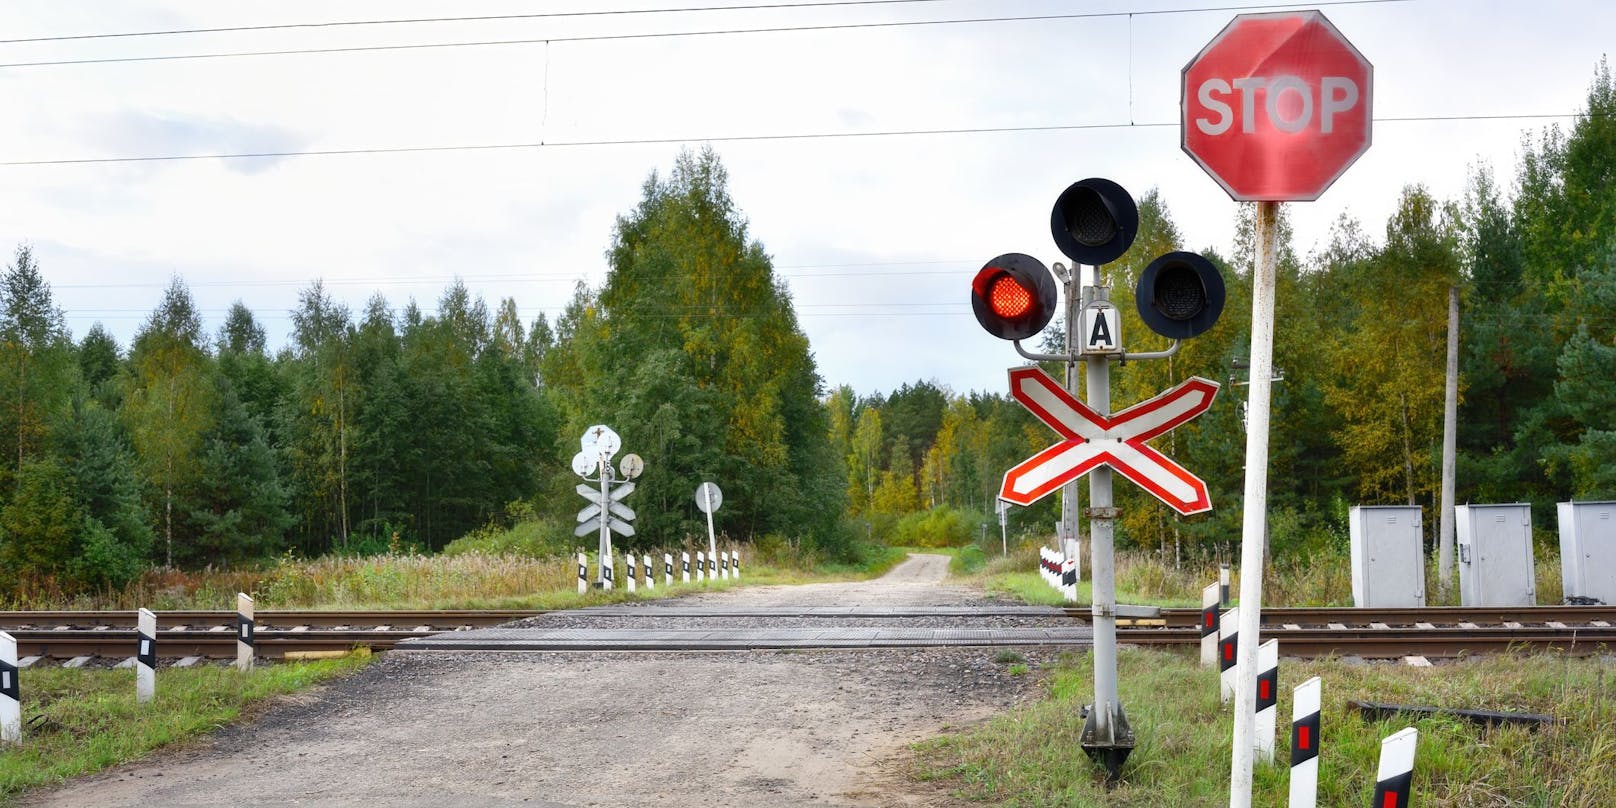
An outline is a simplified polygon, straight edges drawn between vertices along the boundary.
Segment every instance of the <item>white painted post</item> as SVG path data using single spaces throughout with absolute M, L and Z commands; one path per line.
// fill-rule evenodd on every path
M 14 637 L 8 633 L 0 631 L 0 742 L 18 744 L 22 744 L 19 673 L 17 643 Z
M 723 580 L 729 580 L 729 555 L 728 551 L 721 551 L 720 556 L 720 573 Z
M 1066 601 L 1075 603 L 1078 599 L 1077 572 L 1075 559 L 1068 556 L 1061 563 L 1061 584 L 1060 588 Z
M 1376 784 L 1372 804 L 1373 808 L 1407 808 L 1409 804 L 1413 766 L 1417 742 L 1417 729 L 1410 727 L 1393 734 L 1382 741 Z
M 664 553 L 665 586 L 671 587 L 673 580 L 673 559 L 671 553 Z
M 254 664 L 254 640 L 255 628 L 253 599 L 245 593 L 238 593 L 236 606 L 238 630 L 237 635 L 237 669 L 242 672 L 252 671 Z
M 587 577 L 588 571 L 587 555 L 583 552 L 579 552 L 577 557 L 578 561 L 578 595 L 587 595 L 588 587 Z
M 1221 563 L 1219 576 L 1220 596 L 1220 605 L 1226 607 L 1230 604 L 1230 565 Z
M 696 583 L 704 583 L 705 572 L 706 568 L 705 555 L 704 551 L 698 551 L 696 554 Z
M 636 565 L 635 556 L 630 552 L 625 552 L 626 572 L 626 583 L 627 591 L 631 593 L 636 592 Z
M 1268 764 L 1273 764 L 1277 715 L 1277 698 L 1279 657 L 1277 640 L 1267 640 L 1258 648 L 1256 713 L 1254 728 L 1254 748 L 1257 758 Z
M 710 551 L 707 557 L 707 570 L 709 580 L 717 580 L 718 576 L 718 556 L 716 552 Z
M 1288 808 L 1316 808 L 1317 798 L 1318 763 L 1321 723 L 1321 679 L 1313 677 L 1295 688 L 1293 698 L 1293 717 L 1290 748 L 1291 761 Z
M 155 614 L 148 609 L 140 608 L 137 619 L 136 696 L 137 703 L 146 703 L 154 700 L 155 692 L 156 639 L 157 633 Z
M 600 569 L 600 582 L 603 590 L 608 591 L 612 589 L 614 584 L 615 560 L 613 552 L 609 549 L 599 557 L 598 561 Z
M 648 554 L 642 554 L 642 567 L 645 587 L 648 591 L 654 589 L 655 569 L 651 562 L 651 556 Z
M 1203 590 L 1201 620 L 1201 664 L 1203 668 L 1214 669 L 1218 667 L 1219 620 L 1218 601 L 1220 591 L 1217 583 L 1207 585 Z
M 1226 704 L 1232 700 L 1234 693 L 1234 681 L 1238 656 L 1239 640 L 1238 636 L 1239 624 L 1239 607 L 1225 611 L 1220 621 L 1219 660 L 1221 675 L 1221 700 Z
M 682 583 L 686 584 L 690 583 L 691 577 L 691 560 L 689 552 L 681 552 L 681 567 Z
M 739 580 L 741 576 L 741 553 L 737 550 L 732 552 L 731 561 L 733 579 Z

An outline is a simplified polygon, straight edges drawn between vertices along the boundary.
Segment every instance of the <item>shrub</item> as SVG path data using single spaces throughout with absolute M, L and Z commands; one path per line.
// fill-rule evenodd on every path
M 473 553 L 488 555 L 510 555 L 534 558 L 543 558 L 567 555 L 575 542 L 570 525 L 563 525 L 552 518 L 522 520 L 508 528 L 492 524 L 472 531 L 450 543 L 443 549 L 443 554 L 451 556 Z
M 957 547 L 971 543 L 974 526 L 980 521 L 964 511 L 945 506 L 940 506 L 927 511 L 906 515 L 893 527 L 889 543 L 902 546 L 926 548 Z

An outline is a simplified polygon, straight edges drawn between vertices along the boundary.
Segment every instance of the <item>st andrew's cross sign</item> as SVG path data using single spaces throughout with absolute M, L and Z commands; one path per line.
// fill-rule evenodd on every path
M 1185 516 L 1212 509 L 1205 482 L 1145 443 L 1200 415 L 1210 407 L 1220 386 L 1217 382 L 1195 376 L 1159 395 L 1109 416 L 1102 415 L 1075 398 L 1040 368 L 1030 367 L 1010 370 L 1011 395 L 1064 439 L 1006 472 L 999 498 L 1019 505 L 1028 506 L 1101 465 L 1110 466 Z

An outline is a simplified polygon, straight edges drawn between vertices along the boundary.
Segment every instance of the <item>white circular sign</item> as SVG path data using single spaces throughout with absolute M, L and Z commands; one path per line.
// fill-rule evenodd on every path
M 643 459 L 636 454 L 631 453 L 624 456 L 620 461 L 619 467 L 624 478 L 632 480 L 638 477 L 643 471 L 644 466 Z
M 710 514 L 718 510 L 722 503 L 722 492 L 716 484 L 711 482 L 703 482 L 695 492 L 695 501 L 698 508 L 704 513 Z
M 598 457 L 582 451 L 574 455 L 571 461 L 571 466 L 573 471 L 580 476 L 587 477 L 596 470 L 598 462 Z
M 619 450 L 621 443 L 621 439 L 610 427 L 603 425 L 596 425 L 587 429 L 580 441 L 583 452 L 608 458 L 612 457 Z

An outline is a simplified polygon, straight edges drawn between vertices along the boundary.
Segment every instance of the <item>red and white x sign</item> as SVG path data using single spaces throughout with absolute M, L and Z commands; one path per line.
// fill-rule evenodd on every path
M 1220 386 L 1217 382 L 1195 376 L 1159 395 L 1109 416 L 1101 415 L 1071 395 L 1043 370 L 1033 367 L 1010 370 L 1011 395 L 1065 439 L 1019 464 L 1006 473 L 999 498 L 1025 507 L 1103 464 L 1110 466 L 1185 516 L 1212 509 L 1206 483 L 1145 443 L 1204 413 L 1211 405 Z

